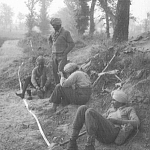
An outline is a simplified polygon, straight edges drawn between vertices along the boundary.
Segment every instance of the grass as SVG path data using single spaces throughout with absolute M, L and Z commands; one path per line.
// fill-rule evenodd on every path
M 25 32 L 23 31 L 14 31 L 16 30 L 8 31 L 0 30 L 0 34 L 1 32 L 0 37 L 2 38 L 15 39 L 20 39 L 24 38 L 24 36 Z

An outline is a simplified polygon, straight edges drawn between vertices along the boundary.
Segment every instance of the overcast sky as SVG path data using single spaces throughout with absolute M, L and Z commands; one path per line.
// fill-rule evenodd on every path
M 136 17 L 140 19 L 142 19 L 146 18 L 147 11 L 148 12 L 150 12 L 150 0 L 132 0 L 131 11 L 132 14 Z M 14 14 L 18 14 L 18 12 L 20 12 L 24 14 L 25 12 L 25 15 L 28 11 L 28 9 L 27 9 L 25 4 L 24 3 L 25 0 L 0 0 L 0 3 L 5 3 L 12 7 L 14 12 L 16 13 Z M 63 0 L 53 0 L 53 5 L 52 5 L 50 10 L 51 10 L 50 14 L 54 13 L 60 9 L 62 7 L 64 7 Z

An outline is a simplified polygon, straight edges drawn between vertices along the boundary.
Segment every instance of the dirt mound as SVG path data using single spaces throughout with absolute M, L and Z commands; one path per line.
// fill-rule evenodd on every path
M 111 98 L 110 91 L 114 89 L 117 82 L 125 92 L 129 94 L 129 101 L 136 109 L 141 121 L 141 127 L 135 133 L 126 143 L 125 145 L 117 146 L 113 144 L 109 145 L 103 145 L 96 142 L 96 150 L 102 149 L 121 150 L 137 150 L 150 149 L 150 131 L 149 127 L 150 123 L 150 112 L 149 108 L 150 100 L 149 101 L 150 93 L 150 69 L 150 49 L 149 32 L 141 37 L 120 45 L 102 45 L 94 44 L 74 51 L 69 54 L 69 60 L 76 62 L 87 72 L 93 77 L 93 83 L 95 79 L 92 75 L 93 71 L 96 77 L 97 73 L 101 72 L 107 65 L 116 52 L 118 52 L 106 71 L 110 71 L 116 69 L 120 72 L 116 75 L 121 79 L 121 81 L 113 75 L 109 75 L 105 76 L 104 81 L 100 80 L 97 84 L 97 86 L 88 105 L 98 111 L 103 113 L 108 108 Z M 4 125 L 0 127 L 1 135 L 1 144 L 0 149 L 4 149 L 11 150 L 9 149 L 42 150 L 48 149 L 40 133 L 35 120 L 27 111 L 22 101 L 14 95 L 14 91 L 6 92 L 1 92 L 1 101 L 0 105 L 2 114 L 1 119 Z M 42 128 L 49 142 L 62 142 L 68 139 L 72 131 L 72 123 L 78 106 L 69 106 L 64 109 L 60 107 L 57 114 L 53 116 L 47 112 L 51 106 L 48 99 L 39 100 L 35 97 L 32 101 L 28 101 L 29 106 L 38 118 L 42 126 Z M 7 84 L 8 79 L 5 75 L 9 73 L 10 84 L 11 82 L 18 84 L 17 77 L 17 70 L 19 65 L 23 61 L 27 62 L 22 69 L 22 73 L 24 74 L 27 68 L 31 68 L 28 57 L 16 59 L 10 55 L 10 59 L 4 59 L 7 63 L 3 62 L 4 67 L 0 69 L 3 74 L 3 79 L 5 79 Z M 86 139 L 86 134 L 78 139 L 79 150 L 83 150 Z M 63 148 L 59 146 L 55 150 L 62 150 Z M 12 78 L 16 75 L 16 79 Z M 102 90 L 108 91 L 106 93 Z M 83 131 L 86 130 L 84 126 Z
M 0 70 L 0 85 L 1 89 L 8 88 L 14 88 L 15 85 L 16 87 L 17 79 L 17 71 L 18 67 L 17 67 L 21 61 L 20 59 L 23 55 L 22 49 L 17 46 L 18 40 L 8 40 L 10 41 L 6 41 L 3 45 L 0 50 L 0 61 L 1 65 Z

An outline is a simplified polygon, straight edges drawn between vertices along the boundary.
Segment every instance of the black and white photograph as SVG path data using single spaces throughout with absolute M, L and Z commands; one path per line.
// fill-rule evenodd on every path
M 0 150 L 150 150 L 150 0 L 0 0 Z

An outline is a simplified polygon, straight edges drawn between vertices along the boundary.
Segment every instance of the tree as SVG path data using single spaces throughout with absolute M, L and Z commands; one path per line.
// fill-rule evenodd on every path
M 89 7 L 87 3 L 89 0 L 64 0 L 64 1 L 67 6 L 69 10 L 72 14 L 75 20 L 76 27 L 79 35 L 83 35 L 85 31 L 88 27 L 89 23 L 88 24 L 89 18 Z
M 78 37 L 78 31 L 76 27 L 76 23 L 74 15 L 74 12 L 70 9 L 67 7 L 65 7 L 63 8 L 55 14 L 55 16 L 61 18 L 63 26 L 64 27 L 72 33 L 74 37 Z
M 78 33 L 82 35 L 83 35 L 85 31 L 88 27 L 89 15 L 89 7 L 86 0 L 79 0 L 79 8 L 77 13 L 76 11 L 76 18 Z
M 19 28 L 22 29 L 24 28 L 24 25 L 23 20 L 25 19 L 25 15 L 20 12 L 19 12 L 17 16 L 17 17 L 19 21 Z
M 130 4 L 130 0 L 118 0 L 116 14 L 116 23 L 113 36 L 113 41 L 116 42 L 120 42 L 127 41 L 128 39 L 128 34 L 129 24 L 129 20 Z
M 147 13 L 147 17 L 148 18 L 144 19 L 144 31 L 146 32 L 150 30 L 150 13 Z
M 78 31 L 79 36 L 80 35 L 83 35 L 85 31 L 88 27 L 89 23 L 89 8 L 88 4 L 89 0 L 64 0 L 65 4 L 66 4 L 70 11 L 71 13 L 72 11 L 73 16 L 75 19 L 76 23 L 76 27 Z
M 49 30 L 50 26 L 49 27 L 49 22 L 47 10 L 49 5 L 52 0 L 42 0 L 38 1 L 40 2 L 41 9 L 40 10 L 40 14 L 39 21 L 40 19 L 39 24 L 40 29 L 43 34 L 47 34 Z
M 116 5 L 116 0 L 107 0 L 108 3 L 106 3 L 106 0 L 99 0 L 99 2 L 101 6 L 105 12 L 106 14 L 107 12 L 107 14 L 110 19 L 112 23 L 114 29 L 116 22 L 116 15 L 115 17 L 116 8 L 115 3 Z M 108 5 L 107 4 L 109 4 L 109 8 Z
M 20 23 L 21 21 L 22 23 L 22 21 L 25 17 L 25 15 L 20 12 L 19 12 L 17 17 Z
M 12 23 L 12 19 L 14 14 L 11 7 L 8 5 L 4 3 L 2 3 L 0 7 L 0 22 L 2 26 L 4 29 L 8 29 L 8 27 L 11 28 Z
M 107 12 L 105 12 L 106 24 L 106 30 L 107 38 L 110 38 L 109 25 L 109 17 Z M 106 5 L 107 7 L 107 0 L 105 0 Z
M 39 0 L 27 0 L 25 3 L 29 11 L 29 15 L 28 13 L 26 23 L 28 29 L 28 33 L 31 34 L 32 33 L 32 29 L 36 24 L 36 17 L 37 15 L 35 11 L 36 5 L 37 4 Z
M 92 0 L 91 4 L 90 13 L 90 28 L 89 33 L 92 37 L 95 30 L 94 16 L 94 10 L 96 2 L 96 0 Z

